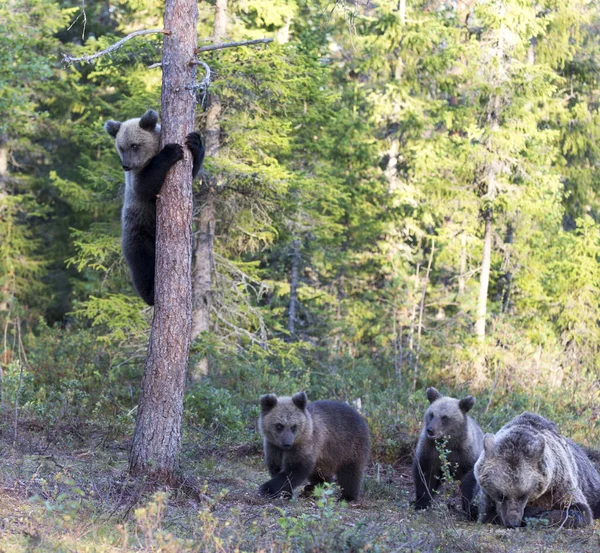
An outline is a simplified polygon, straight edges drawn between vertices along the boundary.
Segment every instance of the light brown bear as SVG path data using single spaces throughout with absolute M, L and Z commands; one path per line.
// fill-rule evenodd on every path
M 486 434 L 484 440 L 484 451 L 476 463 L 474 471 L 479 488 L 479 521 L 502 524 L 509 528 L 526 525 L 527 519 L 541 519 L 550 525 L 572 528 L 583 527 L 592 524 L 593 518 L 600 518 L 600 476 L 582 449 L 573 442 L 559 434 L 557 425 L 538 415 L 525 412 L 506 424 L 496 435 Z
M 294 489 L 309 480 L 305 492 L 310 492 L 317 484 L 331 481 L 335 475 L 342 492 L 342 499 L 350 501 L 358 499 L 364 472 L 370 453 L 370 435 L 367 423 L 357 411 L 343 402 L 331 401 L 314 401 L 308 405 L 306 393 L 300 392 L 290 397 L 278 397 L 272 394 L 264 395 L 260 398 L 261 411 L 259 426 L 263 440 L 265 462 L 272 478 L 259 488 L 259 494 L 273 498 L 282 495 L 291 496 Z
M 460 480 L 463 507 L 469 516 L 475 516 L 472 504 L 475 483 L 472 472 L 475 463 L 483 448 L 483 432 L 477 423 L 467 414 L 476 402 L 471 395 L 460 400 L 442 395 L 437 389 L 430 387 L 425 391 L 430 404 L 425 413 L 422 431 L 419 438 L 413 463 L 413 477 L 416 493 L 415 508 L 419 510 L 430 506 L 434 492 L 439 488 L 443 476 L 442 463 L 438 449 L 442 440 L 446 440 L 445 448 L 448 452 L 447 457 L 448 467 L 453 478 Z

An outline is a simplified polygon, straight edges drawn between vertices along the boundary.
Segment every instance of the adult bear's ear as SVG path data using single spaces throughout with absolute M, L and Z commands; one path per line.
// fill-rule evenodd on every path
M 266 413 L 270 411 L 277 403 L 277 397 L 273 394 L 268 394 L 260 396 L 260 402 L 262 413 Z
M 485 434 L 483 442 L 484 448 L 485 453 L 489 455 L 492 454 L 495 448 L 495 438 L 493 434 L 489 433 L 488 433 L 486 434 Z
M 292 400 L 293 402 L 299 409 L 304 410 L 307 404 L 307 397 L 305 392 L 298 392 L 292 396 Z
M 104 124 L 104 128 L 109 135 L 114 138 L 116 138 L 116 136 L 121 126 L 121 123 L 117 121 L 111 120 L 109 120 Z
M 438 399 L 442 397 L 442 395 L 437 389 L 433 387 L 429 387 L 426 391 L 426 396 L 430 403 L 432 403 Z
M 474 406 L 475 402 L 475 398 L 472 396 L 467 396 L 459 401 L 459 406 L 460 410 L 464 413 L 466 413 Z
M 144 130 L 148 131 L 152 131 L 155 129 L 158 122 L 158 113 L 154 110 L 148 110 L 142 117 L 139 122 L 139 126 Z

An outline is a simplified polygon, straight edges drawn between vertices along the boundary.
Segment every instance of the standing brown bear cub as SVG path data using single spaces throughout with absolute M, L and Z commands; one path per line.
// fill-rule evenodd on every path
M 300 392 L 291 397 L 278 397 L 272 394 L 264 395 L 260 398 L 261 411 L 259 426 L 263 439 L 265 462 L 272 478 L 259 488 L 259 494 L 270 497 L 291 496 L 294 489 L 308 480 L 309 485 L 305 491 L 312 491 L 317 484 L 331 481 L 335 475 L 342 492 L 342 499 L 350 501 L 358 499 L 364 472 L 370 453 L 370 436 L 367 423 L 356 410 L 344 403 L 335 401 L 316 401 L 309 404 L 305 392 Z
M 460 400 L 442 395 L 437 389 L 430 387 L 425 391 L 430 405 L 426 411 L 422 430 L 417 446 L 413 466 L 413 477 L 416 493 L 415 506 L 416 510 L 429 508 L 435 491 L 439 488 L 443 475 L 442 460 L 438 449 L 440 441 L 445 440 L 446 459 L 451 476 L 461 481 L 462 505 L 467 514 L 472 517 L 476 516 L 473 500 L 475 484 L 472 470 L 483 448 L 483 432 L 477 423 L 467 414 L 475 404 L 475 400 L 471 395 Z

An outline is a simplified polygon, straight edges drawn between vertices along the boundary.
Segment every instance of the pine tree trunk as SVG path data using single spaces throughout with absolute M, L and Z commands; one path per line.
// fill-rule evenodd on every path
M 213 40 L 216 42 L 221 42 L 226 35 L 227 17 L 227 0 L 216 0 L 215 11 L 215 15 L 213 29 Z
M 3 204 L 6 198 L 6 181 L 8 177 L 8 139 L 2 134 L 0 134 L 0 217 L 3 210 L 8 209 L 8 206 Z M 0 275 L 2 284 L 0 288 L 0 312 L 7 312 L 9 309 L 11 282 L 12 280 L 14 285 L 14 277 L 11 279 L 9 264 L 6 265 L 7 274 Z M 5 236 L 4 239 L 9 238 Z
M 154 316 L 130 458 L 130 469 L 133 475 L 148 474 L 162 481 L 170 481 L 177 466 L 181 442 L 181 426 L 183 407 L 183 396 L 191 333 L 192 297 L 191 284 L 192 234 L 192 160 L 188 150 L 184 147 L 185 159 L 177 163 L 168 175 L 157 203 L 157 242 L 155 300 Z M 184 145 L 186 136 L 194 127 L 195 98 L 189 87 L 195 83 L 196 69 L 190 62 L 194 60 L 197 43 L 196 29 L 198 16 L 197 2 L 193 0 L 166 0 L 164 26 L 170 33 L 164 37 L 162 68 L 162 144 L 177 142 Z
M 197 339 L 202 333 L 210 330 L 210 315 L 212 306 L 214 255 L 214 239 L 216 216 L 216 194 L 217 178 L 208 176 L 204 184 L 205 192 L 200 201 L 200 211 L 197 224 L 198 230 L 194 257 L 193 280 L 193 309 L 192 340 Z M 211 93 L 206 116 L 205 141 L 206 156 L 216 157 L 219 151 L 221 104 L 220 99 L 215 95 Z M 218 42 L 223 40 L 226 34 L 227 18 L 227 0 L 217 0 L 215 8 L 215 15 L 213 29 L 213 41 Z M 195 363 L 190 376 L 192 381 L 198 382 L 208 374 L 209 370 L 208 356 L 204 356 Z
M 475 332 L 478 340 L 482 343 L 485 339 L 487 309 L 487 299 L 489 284 L 491 264 L 492 236 L 492 213 L 491 209 L 486 209 L 484 213 L 484 219 L 485 225 L 483 250 L 478 301 L 477 306 L 477 317 L 475 327 Z
M 505 255 L 503 264 L 505 268 L 504 279 L 504 284 L 502 294 L 502 302 L 501 313 L 507 313 L 510 307 L 510 297 L 513 277 L 511 269 L 511 263 L 512 245 L 514 241 L 514 227 L 510 221 L 507 225 L 507 229 L 505 239 Z
M 301 243 L 299 239 L 293 239 L 291 246 L 291 259 L 292 263 L 290 279 L 290 295 L 289 312 L 288 329 L 291 339 L 295 339 L 295 324 L 296 318 L 297 296 L 299 273 L 300 257 L 300 245 Z
M 461 235 L 460 264 L 459 266 L 458 287 L 458 296 L 461 297 L 464 295 L 466 282 L 467 262 L 466 236 L 464 232 Z

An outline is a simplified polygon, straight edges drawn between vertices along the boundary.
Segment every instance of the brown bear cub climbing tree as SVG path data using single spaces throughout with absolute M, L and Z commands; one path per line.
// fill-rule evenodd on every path
M 112 120 L 107 121 L 104 126 L 108 134 L 115 139 L 115 143 L 125 174 L 125 191 L 122 212 L 122 247 L 125 259 L 130 269 L 133 284 L 137 292 L 148 305 L 154 305 L 155 273 L 156 209 L 156 201 L 168 173 L 172 166 L 184 157 L 182 145 L 174 143 L 166 144 L 161 150 L 160 145 L 161 126 L 158 122 L 158 113 L 149 109 L 142 117 L 121 122 Z M 193 162 L 192 179 L 196 176 L 200 170 L 204 159 L 204 147 L 199 133 L 193 132 L 187 135 L 186 144 L 192 155 Z
M 476 516 L 476 511 L 473 505 L 475 482 L 472 471 L 483 446 L 483 432 L 477 423 L 467 414 L 476 402 L 471 395 L 460 400 L 444 396 L 432 386 L 425 391 L 430 404 L 425 413 L 422 431 L 419 438 L 413 463 L 413 478 L 416 492 L 415 509 L 424 509 L 430 506 L 434 493 L 440 486 L 443 476 L 443 468 L 439 448 L 445 440 L 444 449 L 448 452 L 446 459 L 451 476 L 461 482 L 462 507 L 469 516 Z
M 291 397 L 278 397 L 272 394 L 264 395 L 260 398 L 261 412 L 259 423 L 260 431 L 263 438 L 265 462 L 272 478 L 260 487 L 259 494 L 269 497 L 291 496 L 295 488 L 308 481 L 307 493 L 320 483 L 332 481 L 335 475 L 342 492 L 342 498 L 349 501 L 358 500 L 365 468 L 370 455 L 370 433 L 366 422 L 356 410 L 343 402 L 331 401 L 316 401 L 308 404 L 306 393 L 300 392 Z

